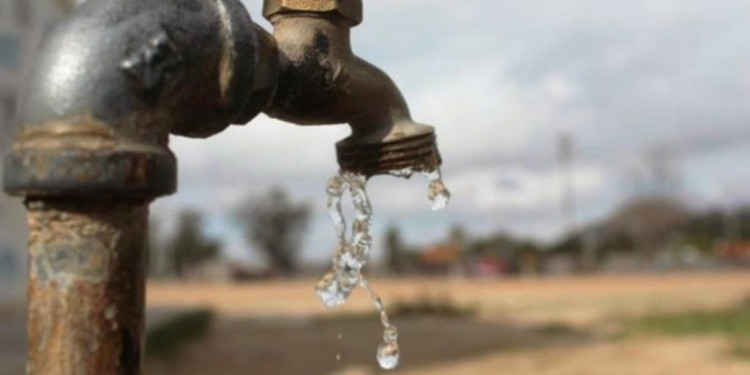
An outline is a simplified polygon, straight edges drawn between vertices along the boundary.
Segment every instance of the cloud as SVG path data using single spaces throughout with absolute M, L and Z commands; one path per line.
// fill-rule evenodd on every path
M 452 205 L 444 213 L 432 214 L 425 198 L 426 185 L 423 179 L 401 180 L 374 178 L 370 187 L 379 225 L 393 220 L 410 228 L 406 238 L 418 242 L 437 240 L 443 230 L 457 222 L 474 231 L 506 230 L 540 238 L 553 238 L 561 229 L 556 145 L 559 134 L 566 133 L 574 138 L 579 220 L 586 222 L 605 215 L 620 203 L 629 190 L 625 187 L 631 166 L 643 163 L 644 155 L 656 145 L 663 145 L 678 155 L 684 181 L 682 194 L 692 200 L 710 196 L 711 186 L 722 186 L 726 199 L 736 205 L 750 203 L 743 166 L 750 162 L 750 107 L 746 102 L 750 94 L 750 48 L 749 2 L 697 0 L 537 1 L 365 0 L 365 22 L 353 30 L 354 51 L 389 73 L 402 89 L 416 120 L 435 126 L 445 163 L 446 180 L 455 193 Z M 155 212 L 166 217 L 183 206 L 199 206 L 216 217 L 248 195 L 282 184 L 298 198 L 313 201 L 322 213 L 324 183 L 335 170 L 334 142 L 348 135 L 348 127 L 298 127 L 262 117 L 244 127 L 235 127 L 207 141 L 175 139 L 172 144 L 180 160 L 180 195 L 158 204 Z M 325 225 L 317 225 L 308 252 L 327 253 Z M 260 15 L 260 1 L 246 2 L 256 21 L 269 28 Z

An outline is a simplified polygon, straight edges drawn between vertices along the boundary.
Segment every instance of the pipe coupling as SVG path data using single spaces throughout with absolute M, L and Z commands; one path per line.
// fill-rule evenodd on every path
M 278 58 L 275 41 L 266 33 L 262 35 L 239 0 L 91 0 L 76 8 L 50 32 L 43 42 L 21 96 L 18 120 L 22 126 L 13 146 L 4 161 L 4 190 L 13 195 L 41 197 L 70 196 L 131 196 L 152 198 L 173 193 L 176 188 L 176 161 L 168 146 L 169 134 L 197 137 L 207 137 L 223 130 L 231 124 L 243 124 L 255 117 L 270 100 L 276 87 Z

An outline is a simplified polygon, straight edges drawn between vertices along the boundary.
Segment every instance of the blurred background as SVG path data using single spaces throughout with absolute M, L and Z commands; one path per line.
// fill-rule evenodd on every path
M 750 78 L 750 2 L 739 0 L 496 1 L 406 0 L 365 0 L 365 22 L 352 31 L 354 52 L 387 71 L 402 90 L 416 120 L 436 126 L 444 161 L 443 174 L 454 196 L 448 208 L 436 213 L 429 209 L 426 178 L 374 177 L 367 186 L 375 210 L 373 259 L 366 270 L 402 332 L 402 374 L 603 374 L 750 374 Z M 325 209 L 325 183 L 337 170 L 333 143 L 349 135 L 348 127 L 298 127 L 261 116 L 245 127 L 234 127 L 205 141 L 173 137 L 171 146 L 179 160 L 179 193 L 152 205 L 147 374 L 183 375 L 221 371 L 225 374 L 371 374 L 379 372 L 373 355 L 382 335 L 367 295 L 358 290 L 343 309 L 327 312 L 312 291 L 316 280 L 330 264 L 336 238 Z M 0 149 L 9 146 L 14 130 L 13 112 L 24 67 L 34 64 L 34 47 L 45 31 L 76 5 L 73 0 L 1 0 L 0 5 Z M 0 374 L 21 374 L 24 362 L 23 296 L 26 240 L 23 207 L 17 200 L 0 197 Z M 261 15 L 262 0 L 243 1 L 256 22 L 271 30 Z

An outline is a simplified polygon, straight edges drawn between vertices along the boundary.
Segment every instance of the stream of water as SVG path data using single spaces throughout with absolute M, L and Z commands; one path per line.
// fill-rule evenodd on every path
M 327 186 L 327 208 L 338 239 L 338 243 L 331 270 L 324 275 L 316 286 L 316 292 L 326 306 L 331 309 L 345 303 L 352 291 L 358 286 L 365 289 L 378 312 L 384 329 L 382 344 L 378 347 L 376 357 L 379 364 L 383 369 L 395 369 L 398 365 L 400 357 L 397 327 L 391 323 L 381 298 L 375 293 L 361 272 L 369 259 L 373 241 L 370 232 L 373 214 L 372 206 L 366 191 L 367 177 L 359 174 L 341 171 L 330 179 Z M 443 182 L 440 169 L 423 174 L 429 179 L 428 198 L 432 205 L 432 209 L 436 211 L 446 207 L 450 199 L 450 193 Z M 352 200 L 354 216 L 351 228 L 351 236 L 347 238 L 347 223 L 342 211 L 342 200 L 347 189 Z M 391 175 L 402 177 L 411 177 L 412 171 L 407 169 L 391 172 Z

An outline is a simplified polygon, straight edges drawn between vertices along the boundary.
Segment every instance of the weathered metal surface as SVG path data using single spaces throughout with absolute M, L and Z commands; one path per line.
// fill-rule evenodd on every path
M 269 100 L 276 85 L 277 56 L 274 46 L 266 36 L 260 36 L 264 45 L 259 45 L 256 26 L 238 0 L 114 0 L 87 2 L 77 8 L 48 34 L 38 53 L 23 92 L 18 118 L 22 126 L 12 151 L 5 161 L 4 183 L 7 191 L 15 195 L 60 196 L 99 194 L 116 194 L 122 196 L 158 196 L 173 193 L 176 184 L 175 161 L 167 146 L 169 133 L 198 137 L 210 136 L 237 122 L 245 123 L 257 115 Z M 257 70 L 263 77 L 255 79 Z
M 363 9 L 362 0 L 265 0 L 263 13 L 266 18 L 270 18 L 278 14 L 290 12 L 313 12 L 317 13 L 324 12 L 337 14 L 346 18 L 354 25 L 361 23 L 363 19 Z
M 123 197 L 154 197 L 172 193 L 176 187 L 176 164 L 174 156 L 164 145 L 166 141 L 152 143 L 135 141 L 120 136 L 110 127 L 88 116 L 81 116 L 71 119 L 53 122 L 44 127 L 32 127 L 21 134 L 4 160 L 4 180 L 5 190 L 12 195 L 46 197 L 64 196 L 117 195 Z
M 265 0 L 265 16 L 271 20 L 281 56 L 278 86 L 273 100 L 265 112 L 270 116 L 302 125 L 317 125 L 347 123 L 352 127 L 352 135 L 337 145 L 338 158 L 341 169 L 365 173 L 369 175 L 384 174 L 397 169 L 411 168 L 416 171 L 434 170 L 441 162 L 435 141 L 433 127 L 413 122 L 407 104 L 400 91 L 386 73 L 352 53 L 349 31 L 353 25 L 332 12 L 322 10 L 334 8 L 340 11 L 348 6 L 355 7 L 361 13 L 361 1 L 301 1 Z
M 88 114 L 122 134 L 138 136 L 138 132 L 151 127 L 161 127 L 170 131 L 199 136 L 211 134 L 225 128 L 236 110 L 241 108 L 253 83 L 252 71 L 245 68 L 255 64 L 255 46 L 254 27 L 246 11 L 233 11 L 243 6 L 234 0 L 114 0 L 85 2 L 51 30 L 41 46 L 25 87 L 18 120 L 27 128 L 47 125 L 51 119 L 69 118 Z
M 28 293 L 28 375 L 140 375 L 143 341 L 145 291 L 147 208 L 147 201 L 123 201 L 103 199 L 82 199 L 59 201 L 28 201 L 30 236 L 29 246 L 30 262 Z
M 416 135 L 396 141 L 373 144 L 360 144 L 353 142 L 341 141 L 336 144 L 338 162 L 342 170 L 359 173 L 366 176 L 370 176 L 397 171 L 409 170 L 413 172 L 430 172 L 435 170 L 441 165 L 442 160 L 437 148 L 436 139 L 434 132 L 428 132 L 421 135 Z
M 248 122 L 269 105 L 276 91 L 279 73 L 279 53 L 276 41 L 271 34 L 259 26 L 255 24 L 255 33 L 257 40 L 257 57 L 254 71 L 255 73 L 254 82 L 250 96 L 246 102 L 245 106 L 237 117 L 234 122 L 238 124 L 243 124 Z
M 398 170 L 431 171 L 441 163 L 433 128 L 412 121 L 407 104 L 397 87 L 383 71 L 352 54 L 349 29 L 362 21 L 362 0 L 266 0 L 264 13 L 274 23 L 273 37 L 256 26 L 238 0 L 92 0 L 75 9 L 68 19 L 53 29 L 43 44 L 22 96 L 19 119 L 23 126 L 5 162 L 4 184 L 7 192 L 27 198 L 30 230 L 30 268 L 28 297 L 29 375 L 140 375 L 145 287 L 147 207 L 150 199 L 173 192 L 176 187 L 175 160 L 167 145 L 169 133 L 203 138 L 219 132 L 232 123 L 246 123 L 263 110 L 269 115 L 303 125 L 350 123 L 352 135 L 336 145 L 341 169 L 372 175 Z

